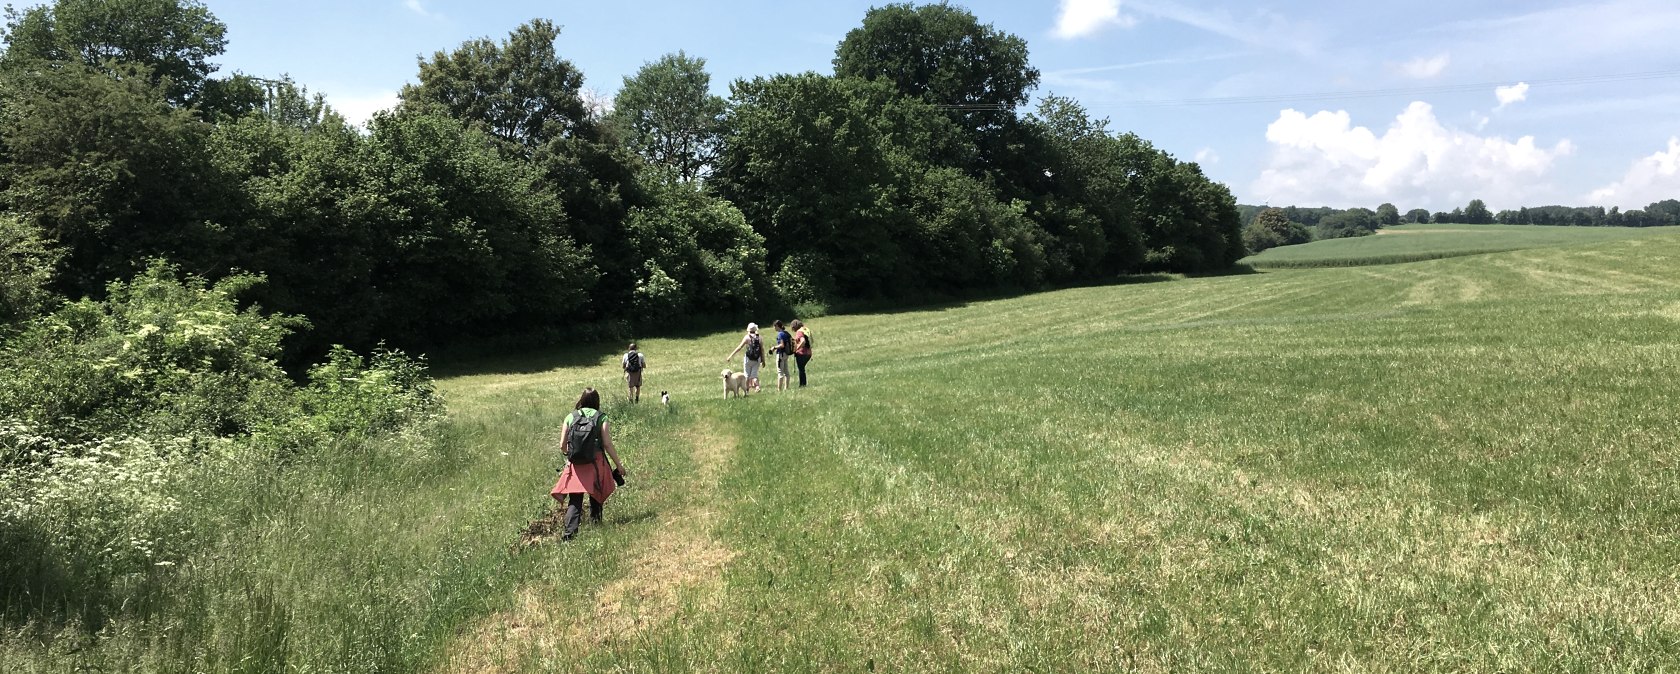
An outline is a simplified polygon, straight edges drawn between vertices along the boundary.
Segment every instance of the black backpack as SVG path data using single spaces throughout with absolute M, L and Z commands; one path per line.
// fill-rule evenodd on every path
M 568 430 L 566 456 L 568 462 L 575 464 L 589 464 L 594 462 L 597 453 L 601 448 L 601 440 L 600 425 L 604 417 L 598 412 L 593 415 L 585 415 L 581 409 L 574 413 L 572 423 Z
M 763 353 L 762 340 L 758 335 L 753 335 L 746 349 L 745 356 L 748 361 L 759 361 L 763 359 Z
M 623 367 L 625 372 L 630 373 L 639 372 L 643 367 L 644 362 L 639 352 L 633 351 L 629 351 L 626 355 Z

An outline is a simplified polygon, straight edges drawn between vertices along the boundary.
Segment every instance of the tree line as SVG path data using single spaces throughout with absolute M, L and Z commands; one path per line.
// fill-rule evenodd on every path
M 1401 214 L 1393 203 L 1383 203 L 1375 210 L 1358 207 L 1343 209 L 1324 207 L 1275 207 L 1248 205 L 1238 205 L 1245 247 L 1253 254 L 1275 246 L 1305 243 L 1314 240 L 1368 235 L 1385 226 L 1426 223 L 1652 227 L 1680 225 L 1680 200 L 1669 199 L 1652 203 L 1645 208 L 1621 212 L 1619 208 L 1551 206 L 1529 207 L 1492 212 L 1481 199 L 1473 199 L 1465 207 L 1433 213 L 1420 207 Z
M 1114 132 L 1071 99 L 1047 95 L 1032 113 L 1020 113 L 1040 80 L 1021 38 L 995 29 L 959 6 L 895 4 L 871 9 L 837 46 L 833 71 L 769 75 L 735 80 L 726 99 L 712 94 L 704 59 L 678 52 L 649 63 L 625 82 L 607 111 L 582 97 L 583 73 L 554 49 L 561 27 L 540 19 L 418 59 L 415 81 L 402 90 L 399 104 L 358 129 L 300 83 L 236 73 L 220 77 L 212 60 L 226 48 L 225 26 L 198 0 L 58 0 L 8 14 L 0 74 L 1 319 L 15 322 L 73 298 L 97 297 L 161 259 L 206 280 L 254 273 L 243 300 L 309 322 L 293 348 L 317 356 L 332 344 L 430 347 L 517 335 L 542 338 L 607 336 L 638 327 L 797 305 L 958 295 L 993 289 L 1032 289 L 1144 271 L 1192 272 L 1226 267 L 1245 255 L 1239 211 L 1229 189 L 1135 135 Z

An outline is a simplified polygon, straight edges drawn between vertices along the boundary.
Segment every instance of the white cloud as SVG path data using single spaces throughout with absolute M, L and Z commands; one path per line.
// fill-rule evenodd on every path
M 1398 65 L 1399 72 L 1405 76 L 1415 79 L 1429 79 L 1438 76 L 1450 63 L 1450 53 L 1444 52 L 1432 57 L 1419 57 Z
M 1529 85 L 1525 82 L 1520 82 L 1514 85 L 1496 87 L 1495 94 L 1499 104 L 1493 109 L 1497 111 L 1517 102 L 1525 101 Z
M 1121 0 L 1061 0 L 1054 36 L 1064 39 L 1072 39 L 1091 35 L 1108 26 L 1115 25 L 1130 27 L 1136 24 L 1136 18 L 1120 12 Z
M 421 16 L 429 18 L 435 18 L 439 16 L 428 10 L 422 5 L 421 0 L 404 0 L 403 4 L 409 10 Z
M 1381 135 L 1364 126 L 1354 126 L 1347 111 L 1320 111 L 1311 115 L 1287 108 L 1267 127 L 1266 138 L 1274 146 L 1271 160 L 1254 184 L 1248 198 L 1269 203 L 1350 206 L 1384 202 L 1407 203 L 1419 207 L 1444 207 L 1480 197 L 1491 204 L 1518 204 L 1546 198 L 1550 187 L 1542 182 L 1557 158 L 1570 154 L 1575 147 L 1565 139 L 1548 148 L 1537 146 L 1532 135 L 1509 141 L 1497 136 L 1485 137 L 1443 125 L 1428 103 L 1412 102 Z
M 1128 7 L 1139 13 L 1182 24 L 1252 46 L 1275 51 L 1286 51 L 1305 56 L 1312 56 L 1318 54 L 1321 30 L 1314 24 L 1290 19 L 1281 14 L 1265 9 L 1250 9 L 1242 15 L 1235 15 L 1225 9 L 1204 10 L 1176 0 L 1127 0 Z M 1289 38 L 1278 39 L 1280 35 Z
M 1670 137 L 1666 151 L 1660 151 L 1635 161 L 1621 180 L 1591 192 L 1587 200 L 1592 204 L 1608 206 L 1620 206 L 1625 209 L 1641 208 L 1655 201 L 1680 198 L 1680 137 Z
M 1209 147 L 1205 147 L 1198 150 L 1194 156 L 1194 161 L 1200 164 L 1207 165 L 1219 164 L 1220 158 L 1218 153 Z
M 364 124 L 377 112 L 395 107 L 400 101 L 397 91 L 377 91 L 370 93 L 336 96 L 327 92 L 326 97 L 328 105 L 353 125 L 358 127 Z

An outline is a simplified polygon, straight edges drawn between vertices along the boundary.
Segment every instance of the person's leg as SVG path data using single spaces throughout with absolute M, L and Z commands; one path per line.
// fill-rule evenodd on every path
M 576 534 L 581 523 L 583 498 L 585 494 L 574 493 L 567 495 L 568 499 L 562 536 L 562 540 L 571 540 Z
M 811 356 L 796 356 L 797 367 L 799 372 L 799 386 L 804 388 L 807 384 L 806 366 Z
M 602 520 L 602 511 L 604 504 L 600 501 L 596 500 L 592 495 L 589 500 L 591 522 L 598 525 Z

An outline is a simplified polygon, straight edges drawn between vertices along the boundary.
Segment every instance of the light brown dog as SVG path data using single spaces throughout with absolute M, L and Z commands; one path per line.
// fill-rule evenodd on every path
M 745 373 L 735 373 L 730 370 L 726 369 L 722 371 L 722 377 L 724 384 L 724 395 L 725 399 L 737 395 L 744 398 L 748 393 L 747 384 L 747 379 Z

